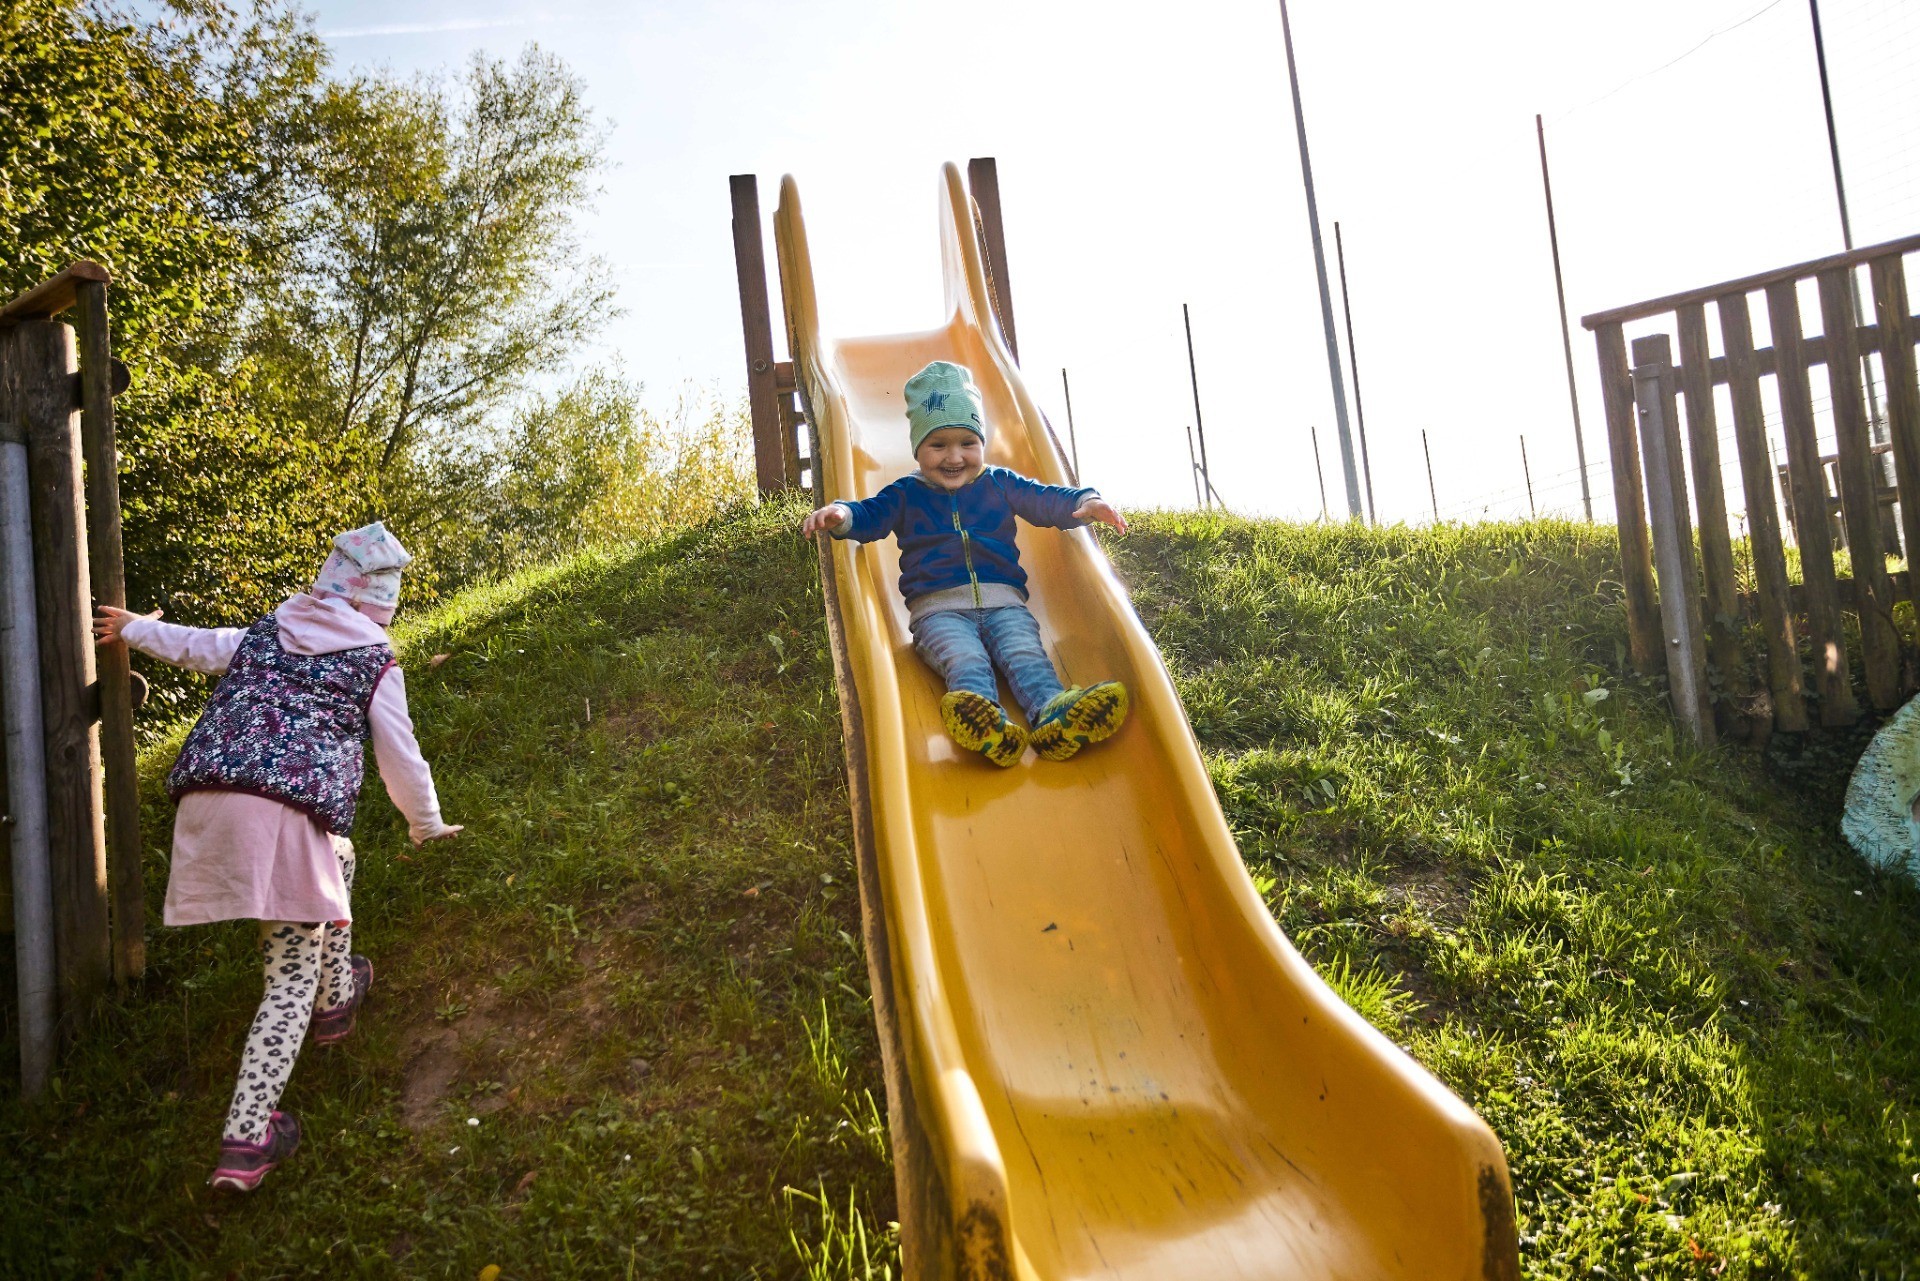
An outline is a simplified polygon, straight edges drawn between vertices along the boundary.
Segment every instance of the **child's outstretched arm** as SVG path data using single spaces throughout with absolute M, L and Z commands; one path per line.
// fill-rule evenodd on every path
M 416 848 L 429 841 L 457 836 L 464 827 L 444 823 L 429 766 L 424 759 L 415 736 L 407 704 L 403 674 L 397 666 L 389 668 L 376 687 L 368 709 L 369 723 L 377 770 L 392 802 L 409 822 L 409 836 Z
M 203 673 L 218 674 L 226 670 L 246 633 L 244 628 L 196 628 L 159 622 L 157 609 L 152 615 L 140 615 L 115 607 L 102 605 L 96 607 L 93 624 L 96 643 L 103 645 L 120 642 L 171 665 Z
M 836 538 L 847 538 L 862 542 L 874 541 L 894 533 L 904 505 L 904 481 L 895 481 L 870 499 L 856 501 L 844 500 L 828 504 L 810 513 L 802 523 L 801 534 L 809 539 L 822 530 Z
M 1073 528 L 1091 521 L 1107 524 L 1123 534 L 1127 527 L 1123 516 L 1093 488 L 1048 485 L 1010 471 L 994 473 L 1002 481 L 1007 498 L 1017 515 L 1031 524 L 1044 527 Z

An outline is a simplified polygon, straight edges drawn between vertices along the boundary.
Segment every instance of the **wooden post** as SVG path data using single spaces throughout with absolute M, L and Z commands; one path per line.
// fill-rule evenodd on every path
M 123 642 L 96 650 L 101 753 L 104 767 L 104 793 L 114 978 L 123 985 L 144 972 L 145 897 L 141 860 L 140 811 L 133 719 L 133 693 L 129 650 Z M 81 439 L 86 468 L 86 527 L 93 602 L 125 609 L 126 603 L 113 397 L 115 392 L 105 282 L 89 281 L 78 284 L 76 301 L 81 379 Z
M 94 647 L 91 638 L 80 443 L 74 420 L 75 335 L 64 323 L 26 319 L 5 333 L 5 383 L 13 409 L 24 423 L 27 439 L 42 682 L 49 842 L 62 1027 L 70 1031 L 112 973 L 103 824 L 99 793 L 100 756 L 87 689 L 95 679 Z
M 1809 638 L 1813 651 L 1816 689 L 1822 701 L 1820 719 L 1827 726 L 1847 725 L 1857 720 L 1858 710 L 1851 686 L 1844 632 L 1838 604 L 1825 483 L 1813 415 L 1795 280 L 1788 279 L 1767 285 L 1766 294 L 1775 354 L 1775 374 L 1781 402 Z
M 772 333 L 756 175 L 731 175 L 732 229 L 747 363 L 749 400 L 758 487 L 762 495 L 777 492 L 789 483 L 785 466 L 784 433 L 776 385 Z
M 1808 728 L 1802 672 L 1789 594 L 1776 494 L 1776 475 L 1767 438 L 1747 295 L 1741 292 L 1720 297 L 1716 303 L 1728 364 L 1728 381 L 1734 417 L 1736 444 L 1747 511 L 1749 545 L 1768 660 L 1768 678 L 1776 729 L 1797 733 Z
M 1899 641 L 1892 617 L 1893 594 L 1883 549 L 1876 468 L 1863 398 L 1860 358 L 1855 330 L 1852 268 L 1834 268 L 1821 272 L 1818 279 L 1843 512 L 1846 520 L 1868 696 L 1876 710 L 1889 711 L 1901 702 Z
M 1902 255 L 1895 254 L 1873 259 L 1869 266 L 1879 333 L 1879 347 L 1887 388 L 1887 411 L 1899 494 L 1904 541 L 1909 559 L 1908 593 L 1920 609 L 1920 540 L 1920 390 L 1916 390 L 1916 366 Z
M 1685 395 L 1688 449 L 1691 465 L 1703 580 L 1707 604 L 1707 657 L 1723 691 L 1730 695 L 1746 693 L 1747 686 L 1739 635 L 1740 608 L 1722 474 L 1704 305 L 1695 302 L 1677 310 L 1681 388 Z
M 1634 340 L 1632 377 L 1645 472 L 1661 608 L 1660 625 L 1674 710 L 1696 744 L 1711 745 L 1715 740 L 1714 718 L 1705 675 L 1705 648 L 1681 446 L 1674 400 L 1674 380 L 1668 335 L 1659 334 Z
M 1643 483 L 1639 447 L 1635 439 L 1633 390 L 1621 324 L 1605 323 L 1594 330 L 1599 357 L 1604 409 L 1608 431 L 1631 659 L 1636 671 L 1650 675 L 1662 661 L 1658 609 L 1642 492 Z
M 985 255 L 987 281 L 994 308 L 1009 350 L 1017 364 L 1019 354 L 1009 276 L 996 162 L 992 157 L 972 158 L 968 165 L 968 184 L 973 200 Z

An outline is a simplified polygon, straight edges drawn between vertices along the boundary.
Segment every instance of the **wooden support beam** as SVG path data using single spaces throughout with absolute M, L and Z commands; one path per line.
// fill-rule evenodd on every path
M 1859 355 L 1853 347 L 1854 299 L 1851 267 L 1835 267 L 1821 273 L 1818 284 L 1823 326 L 1829 351 L 1828 376 L 1838 456 L 1839 487 L 1847 529 L 1852 575 L 1860 594 L 1859 625 L 1868 696 L 1875 709 L 1887 712 L 1901 703 L 1900 644 L 1892 615 L 1893 596 L 1885 562 L 1877 490 L 1877 474 L 1866 413 Z
M 778 491 L 791 483 L 785 467 L 786 454 L 776 381 L 771 319 L 765 269 L 764 246 L 755 175 L 731 175 L 732 229 L 745 347 L 749 400 L 758 487 L 762 496 Z
M 1776 374 L 1789 461 L 1792 498 L 1805 597 L 1809 639 L 1813 652 L 1815 688 L 1821 700 L 1820 719 L 1825 726 L 1853 724 L 1859 712 L 1851 687 L 1845 635 L 1834 584 L 1835 571 L 1824 480 L 1806 367 L 1801 357 L 1802 331 L 1796 282 L 1786 278 L 1768 286 L 1766 296 L 1778 367 Z
M 968 164 L 968 180 L 985 255 L 987 281 L 995 312 L 1010 352 L 1018 363 L 1019 351 L 1007 262 L 1007 255 L 996 162 L 992 157 L 972 158 Z
M 96 650 L 99 744 L 104 770 L 104 797 L 114 978 L 123 985 L 139 978 L 144 971 L 145 893 L 141 858 L 140 807 L 133 722 L 134 690 L 128 646 L 119 642 Z M 125 609 L 126 601 L 114 411 L 116 369 L 111 357 L 106 283 L 83 280 L 77 290 L 76 310 L 81 389 L 81 440 L 86 469 L 86 528 L 93 603 Z
M 24 320 L 48 319 L 74 306 L 78 286 L 85 283 L 107 284 L 111 274 L 100 264 L 86 260 L 78 260 L 51 278 L 27 290 L 0 306 L 0 326 L 12 325 Z
M 1595 331 L 1606 325 L 1615 325 L 1672 311 L 1688 303 L 1708 301 L 1734 293 L 1748 293 L 1764 288 L 1770 292 L 1780 284 L 1815 277 L 1823 271 L 1835 268 L 1850 268 L 1882 257 L 1895 256 L 1920 249 L 1920 234 L 1901 238 L 1724 282 L 1582 316 L 1582 326 Z
M 1768 661 L 1768 680 L 1776 729 L 1803 732 L 1808 726 L 1801 664 L 1788 592 L 1782 532 L 1779 525 L 1775 473 L 1768 446 L 1747 295 L 1740 292 L 1717 299 L 1716 306 L 1731 373 L 1729 380 L 1738 457 L 1747 512 L 1749 544 Z
M 1602 383 L 1604 413 L 1607 425 L 1632 665 L 1643 674 L 1651 674 L 1663 664 L 1658 612 L 1644 503 L 1640 451 L 1635 434 L 1634 398 L 1622 328 L 1618 324 L 1602 326 L 1595 331 Z
M 87 706 L 87 689 L 95 680 L 95 658 L 89 622 L 89 566 L 84 525 L 83 466 L 70 386 L 77 365 L 73 332 L 67 325 L 40 319 L 20 319 L 0 336 L 0 400 L 24 425 L 27 442 L 42 684 L 50 864 L 61 1028 L 69 1034 L 103 988 L 112 972 L 98 739 Z

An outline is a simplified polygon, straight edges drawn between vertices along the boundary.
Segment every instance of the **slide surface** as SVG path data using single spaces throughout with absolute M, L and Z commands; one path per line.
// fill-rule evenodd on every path
M 906 1103 L 930 1153 L 953 1258 L 907 1258 L 908 1275 L 1055 1278 L 1503 1278 L 1517 1276 L 1508 1172 L 1497 1138 L 1460 1100 L 1347 1008 L 1284 939 L 1246 874 L 1168 675 L 1091 531 L 1020 530 L 1034 612 L 1069 684 L 1120 678 L 1134 695 L 1130 721 L 1115 738 L 1063 764 L 1029 758 L 1003 771 L 955 748 L 941 728 L 940 686 L 911 649 L 893 542 L 831 546 L 832 590 L 858 741 L 847 744 L 870 815 L 890 958 L 892 1016 L 911 1091 Z M 825 496 L 864 498 L 911 469 L 901 385 L 930 359 L 953 360 L 974 372 L 992 429 L 987 459 L 1051 483 L 1071 478 L 993 319 L 970 196 L 958 168 L 946 166 L 939 195 L 949 323 L 926 333 L 832 340 L 821 334 L 804 222 L 792 178 L 785 179 L 775 225 L 796 371 L 816 431 Z

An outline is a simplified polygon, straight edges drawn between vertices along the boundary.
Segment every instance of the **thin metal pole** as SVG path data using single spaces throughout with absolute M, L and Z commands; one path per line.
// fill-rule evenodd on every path
M 1523 470 L 1529 502 L 1530 519 L 1537 519 L 1537 515 L 1524 434 L 1519 436 Z
M 1207 505 L 1203 500 L 1201 486 L 1201 471 L 1194 452 L 1194 438 L 1192 426 L 1188 425 L 1186 431 L 1190 463 L 1190 477 L 1193 483 L 1197 510 Z
M 1337 219 L 1334 224 L 1336 236 L 1336 251 L 1342 294 L 1343 311 L 1354 392 L 1354 403 L 1364 477 L 1368 522 L 1377 525 L 1377 513 L 1371 481 L 1370 456 L 1364 418 L 1364 408 L 1357 366 L 1357 349 L 1354 338 L 1341 228 Z
M 1068 380 L 1067 370 L 1063 367 L 1061 373 L 1070 440 L 1070 448 L 1072 453 L 1075 478 L 1077 482 L 1081 473 L 1077 450 L 1077 444 L 1071 400 L 1070 386 Z
M 1296 126 L 1300 159 L 1319 289 L 1342 466 L 1351 518 L 1358 519 L 1362 514 L 1360 485 L 1347 413 L 1344 383 L 1340 364 L 1336 331 L 1312 177 L 1310 159 L 1286 0 L 1280 0 L 1283 34 Z
M 1816 57 L 1818 67 L 1834 182 L 1839 209 L 1845 250 L 1850 251 L 1854 248 L 1831 98 L 1828 72 L 1824 50 L 1824 41 L 1817 0 L 1809 0 Z
M 39 1097 L 48 1083 L 53 1057 L 57 986 L 38 636 L 29 505 L 28 453 L 16 423 L 0 422 L 0 498 L 0 688 L 4 689 L 5 766 L 9 783 L 11 888 L 13 898 L 20 1037 L 21 1093 L 27 1099 Z
M 1563 352 L 1573 423 L 1584 513 L 1588 524 L 1593 522 L 1593 511 L 1571 347 L 1570 330 L 1564 287 L 1542 117 L 1536 113 L 1536 127 L 1560 321 L 1563 339 Z
M 1321 459 L 1321 455 L 1317 440 L 1317 426 L 1310 426 L 1310 433 L 1312 441 L 1322 507 L 1322 521 L 1330 520 L 1324 476 Z
M 1210 472 L 1201 409 L 1188 304 L 1183 303 L 1182 307 L 1190 369 L 1190 376 L 1195 412 L 1195 428 L 1199 445 L 1199 465 L 1207 488 L 1211 490 Z
M 1824 50 L 1823 30 L 1817 0 L 1809 0 L 1811 18 L 1836 197 L 1840 216 L 1844 249 L 1850 253 L 1854 246 L 1831 96 L 1828 70 Z M 1883 424 L 1871 359 L 1863 355 L 1861 362 L 1868 403 L 1871 433 L 1876 444 L 1891 438 Z M 1854 271 L 1848 270 L 1847 279 L 1856 328 L 1865 324 L 1864 306 L 1855 282 Z M 1890 462 L 1882 460 L 1883 480 L 1892 480 Z
M 1435 488 L 1427 431 L 1423 428 L 1421 433 L 1427 473 L 1429 481 L 1430 496 L 1435 524 L 1440 523 L 1437 501 L 1437 492 Z

